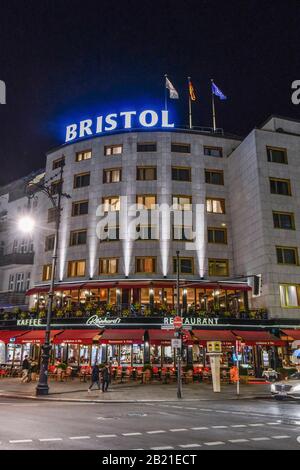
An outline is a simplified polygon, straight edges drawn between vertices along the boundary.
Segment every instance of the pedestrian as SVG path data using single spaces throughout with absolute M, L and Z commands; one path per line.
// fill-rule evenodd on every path
M 94 384 L 97 384 L 98 388 L 99 391 L 100 389 L 100 373 L 98 365 L 95 363 L 92 369 L 91 380 L 91 384 L 89 388 L 88 387 L 88 392 L 91 392 L 91 390 Z
M 108 389 L 108 388 L 110 381 L 110 372 L 108 364 L 104 364 L 106 365 L 103 367 L 101 375 L 102 375 L 102 392 L 106 392 Z
M 28 355 L 26 355 L 22 363 L 22 376 L 21 383 L 24 383 L 28 381 L 28 376 L 30 365 L 28 358 Z

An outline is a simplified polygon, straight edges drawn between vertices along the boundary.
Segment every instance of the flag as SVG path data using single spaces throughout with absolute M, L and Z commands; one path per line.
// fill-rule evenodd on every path
M 212 84 L 212 93 L 220 98 L 220 100 L 226 100 L 227 98 L 223 93 L 216 85 L 213 81 Z
M 191 101 L 196 101 L 195 91 L 191 81 L 189 78 L 189 94 Z
M 170 99 L 177 99 L 179 98 L 179 94 L 178 93 L 173 85 L 167 77 L 166 75 L 166 83 L 165 85 L 166 87 L 169 91 L 169 95 Z

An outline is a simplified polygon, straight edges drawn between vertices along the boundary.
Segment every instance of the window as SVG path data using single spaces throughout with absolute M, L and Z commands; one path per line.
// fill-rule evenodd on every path
M 172 227 L 173 235 L 173 240 L 186 241 L 190 241 L 194 239 L 193 228 L 190 224 L 189 226 L 186 222 L 183 224 L 178 224 L 174 223 Z
M 50 235 L 45 238 L 45 251 L 53 251 L 54 247 L 55 235 Z
M 120 210 L 120 200 L 119 196 L 110 196 L 112 197 L 107 197 L 103 198 L 102 202 L 104 206 L 104 212 L 115 212 Z
M 291 196 L 291 189 L 290 180 L 288 179 L 282 179 L 270 178 L 270 190 L 272 194 L 285 195 Z
M 12 274 L 10 274 L 9 277 L 8 289 L 9 291 L 13 291 L 14 289 L 14 275 Z
M 224 185 L 224 175 L 222 170 L 205 170 L 205 182 L 209 184 L 222 185 Z
M 223 244 L 227 244 L 227 229 L 225 228 L 210 228 L 209 226 L 208 231 L 208 243 Z
M 16 283 L 15 288 L 16 292 L 24 292 L 24 273 L 17 273 L 16 276 Z
M 225 201 L 224 199 L 214 198 L 207 198 L 206 200 L 206 204 L 207 212 L 210 213 L 221 214 L 225 214 Z
M 277 256 L 277 260 L 278 264 L 298 265 L 298 249 L 295 247 L 278 247 L 277 245 L 276 250 Z
M 300 285 L 292 285 L 284 284 L 279 286 L 281 306 L 284 308 L 291 308 L 300 307 Z
M 84 174 L 75 175 L 74 178 L 74 187 L 75 189 L 78 188 L 89 186 L 90 182 L 90 173 L 82 173 Z
M 48 209 L 48 223 L 51 223 L 56 221 L 56 219 L 57 209 L 53 207 Z
M 62 190 L 62 186 L 63 182 L 60 180 L 59 180 L 51 183 L 51 193 L 52 195 L 56 195 L 60 193 Z
M 68 277 L 81 277 L 85 276 L 86 265 L 86 261 L 84 260 L 78 260 L 76 261 L 69 261 L 68 266 Z
M 192 208 L 192 196 L 176 195 L 175 197 L 173 194 L 172 198 L 172 202 L 173 206 L 176 206 L 176 209 L 179 210 L 191 210 Z
M 111 145 L 109 146 L 105 146 L 104 149 L 104 155 L 106 156 L 121 155 L 123 150 L 123 146 L 121 145 Z
M 156 180 L 157 178 L 157 171 L 156 167 L 137 167 L 137 180 L 140 181 L 149 181 Z
M 182 274 L 193 274 L 194 272 L 194 262 L 193 258 L 179 258 L 179 272 Z M 176 273 L 177 273 L 177 258 L 173 258 L 173 272 Z
M 217 157 L 222 158 L 223 156 L 223 149 L 219 147 L 216 147 L 204 146 L 204 155 L 206 156 Z
M 109 170 L 103 170 L 103 183 L 118 183 L 121 181 L 122 177 L 122 170 L 119 168 L 113 168 Z
M 118 266 L 119 262 L 118 258 L 103 258 L 99 260 L 99 274 L 118 274 Z
M 294 230 L 295 228 L 294 214 L 292 213 L 278 212 L 273 212 L 273 216 L 274 228 L 286 229 L 290 230 Z
M 119 240 L 119 226 L 111 224 L 108 224 L 103 227 L 103 229 L 101 226 L 100 241 L 112 241 Z
M 208 260 L 209 268 L 209 276 L 217 276 L 224 277 L 229 275 L 229 271 L 228 260 L 226 259 L 210 259 Z
M 269 147 L 267 147 L 267 154 L 268 162 L 279 163 L 283 164 L 287 164 L 288 163 L 287 158 L 287 150 L 283 148 Z
M 155 273 L 156 271 L 156 258 L 152 257 L 142 257 L 140 258 L 136 258 L 136 273 Z
M 13 247 L 12 251 L 13 253 L 17 253 L 18 251 L 18 241 L 16 238 L 13 242 Z
M 176 167 L 172 167 L 172 180 L 177 181 L 183 181 L 190 182 L 191 180 L 191 169 L 189 168 Z
M 137 195 L 136 198 L 136 203 L 139 205 L 143 205 L 144 207 L 145 208 L 149 210 L 150 209 L 154 209 L 156 204 L 156 196 L 154 195 Z
M 71 231 L 70 236 L 70 246 L 82 245 L 86 244 L 87 238 L 87 230 L 83 229 L 85 230 L 81 230 Z
M 51 279 L 52 269 L 52 265 L 50 264 L 48 264 L 43 266 L 42 280 L 45 281 L 49 281 Z
M 27 291 L 30 287 L 31 276 L 31 272 L 27 272 L 26 282 L 25 287 L 25 291 Z
M 88 213 L 88 201 L 80 201 L 72 203 L 72 216 L 76 216 L 89 214 Z
M 157 144 L 152 142 L 146 142 L 144 143 L 137 143 L 137 152 L 156 152 L 157 150 Z
M 146 225 L 138 224 L 136 228 L 136 239 L 139 240 L 155 240 L 159 239 L 159 231 L 157 226 L 155 225 Z
M 88 160 L 92 158 L 92 151 L 90 150 L 84 150 L 86 151 L 77 152 L 76 155 L 76 159 L 75 157 L 76 162 L 82 162 L 80 161 Z
M 65 161 L 65 157 L 61 157 L 61 158 L 54 160 L 52 165 L 52 169 L 54 170 L 62 167 L 63 165 L 64 167 Z
M 191 148 L 190 144 L 178 143 L 171 143 L 171 152 L 182 153 L 191 153 Z

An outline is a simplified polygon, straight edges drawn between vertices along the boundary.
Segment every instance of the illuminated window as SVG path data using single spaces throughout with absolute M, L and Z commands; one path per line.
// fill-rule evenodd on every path
M 223 244 L 227 244 L 227 229 L 225 228 L 213 228 L 209 227 L 208 230 L 208 243 Z
M 172 198 L 172 202 L 173 206 L 175 206 L 177 210 L 191 210 L 192 208 L 192 196 L 178 195 L 173 195 Z
M 155 152 L 157 151 L 157 147 L 156 143 L 150 142 L 146 142 L 142 143 L 137 143 L 137 152 Z
M 223 156 L 223 149 L 219 147 L 216 147 L 204 146 L 204 155 L 207 156 L 222 158 Z
M 55 235 L 50 235 L 46 237 L 45 242 L 45 251 L 53 251 L 54 247 Z
M 295 224 L 294 215 L 293 213 L 277 212 L 273 212 L 273 216 L 274 228 L 293 230 L 295 229 Z
M 123 146 L 121 145 L 111 145 L 109 146 L 105 146 L 104 149 L 104 155 L 106 156 L 121 155 L 123 150 Z
M 156 202 L 156 196 L 154 195 L 137 195 L 136 198 L 136 202 L 138 205 L 142 205 L 147 209 L 151 209 L 155 208 Z
M 156 271 L 156 258 L 152 257 L 139 257 L 137 258 L 136 259 L 136 273 L 155 273 Z
M 137 167 L 137 180 L 142 181 L 149 181 L 156 180 L 157 178 L 157 171 L 156 167 Z
M 287 156 L 287 150 L 283 148 L 269 147 L 267 147 L 267 152 L 268 162 L 279 163 L 283 164 L 287 164 L 288 163 Z
M 120 210 L 120 197 L 118 196 L 114 196 L 116 197 L 107 197 L 103 198 L 102 202 L 104 206 L 104 212 L 115 212 Z
M 172 141 L 171 146 L 171 152 L 178 153 L 189 153 L 191 152 L 191 148 L 190 144 L 180 143 L 173 143 Z
M 100 229 L 100 240 L 103 241 L 112 241 L 119 240 L 119 226 L 115 226 L 111 224 L 107 224 L 107 225 Z
M 52 265 L 50 264 L 48 264 L 43 266 L 42 280 L 45 281 L 47 281 L 51 279 L 52 269 Z
M 118 270 L 119 260 L 118 258 L 101 258 L 99 261 L 99 274 L 118 274 Z
M 89 214 L 88 213 L 88 201 L 80 201 L 72 203 L 72 216 L 76 216 Z
M 77 260 L 75 261 L 69 261 L 68 266 L 68 277 L 84 277 L 85 275 L 86 265 L 86 261 L 84 260 Z
M 177 181 L 183 181 L 190 182 L 191 180 L 191 170 L 190 168 L 176 167 L 172 167 L 172 180 Z
M 292 285 L 284 284 L 279 286 L 280 292 L 280 296 L 281 306 L 285 308 L 287 308 L 300 307 L 300 285 Z
M 107 169 L 103 170 L 103 183 L 111 183 L 120 182 L 121 180 L 121 169 L 117 168 L 115 169 Z
M 90 150 L 84 150 L 86 151 L 77 152 L 76 155 L 76 162 L 80 162 L 86 160 L 88 160 L 92 158 L 92 151 Z
M 298 265 L 298 249 L 295 247 L 278 247 L 277 245 L 276 249 L 277 259 L 278 264 Z
M 209 276 L 217 276 L 224 277 L 229 275 L 229 271 L 228 260 L 226 259 L 210 259 L 208 260 L 209 268 Z
M 90 173 L 81 173 L 83 174 L 75 175 L 74 178 L 74 188 L 80 188 L 84 187 L 89 186 L 90 182 Z
M 82 245 L 86 244 L 87 238 L 87 230 L 78 230 L 74 231 L 71 231 L 70 236 L 70 246 Z
M 182 274 L 193 274 L 194 272 L 194 259 L 192 258 L 179 258 L 179 272 Z M 177 258 L 174 257 L 173 260 L 173 272 L 176 273 L 177 273 Z
M 61 158 L 54 160 L 52 165 L 52 169 L 54 170 L 62 167 L 62 165 L 63 167 L 65 163 L 65 159 L 66 158 L 62 157 Z
M 136 229 L 138 236 L 137 235 L 137 240 L 155 240 L 159 239 L 159 231 L 157 226 L 155 225 L 144 225 L 138 224 L 140 225 L 137 225 Z
M 205 170 L 205 182 L 209 184 L 222 185 L 224 185 L 224 175 L 222 170 Z
M 207 212 L 210 213 L 221 214 L 225 214 L 225 201 L 224 199 L 214 198 L 207 198 L 206 202 Z
M 284 179 L 270 178 L 270 192 L 273 194 L 284 195 L 291 196 L 291 189 L 290 180 L 288 179 Z

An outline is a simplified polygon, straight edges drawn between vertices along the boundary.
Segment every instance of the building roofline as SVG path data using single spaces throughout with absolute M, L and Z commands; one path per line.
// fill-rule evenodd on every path
M 280 119 L 292 122 L 295 122 L 300 124 L 300 119 L 293 118 L 279 115 L 273 114 L 269 116 L 263 123 L 256 127 L 256 129 L 261 129 L 267 124 L 272 120 L 270 119 Z

